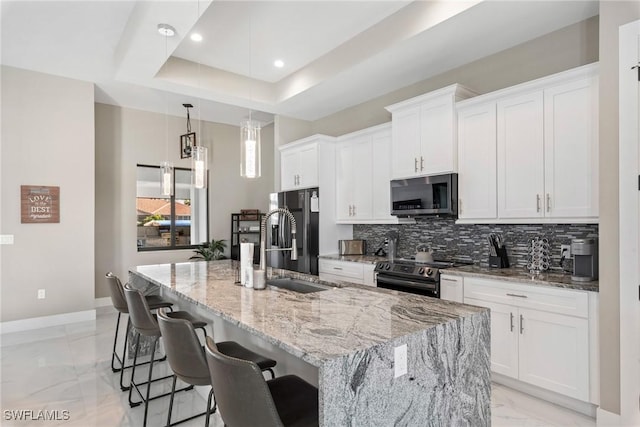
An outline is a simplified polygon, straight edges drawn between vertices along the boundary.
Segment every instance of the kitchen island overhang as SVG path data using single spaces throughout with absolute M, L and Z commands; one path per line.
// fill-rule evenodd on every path
M 180 300 L 202 307 L 210 313 L 318 368 L 320 424 L 326 426 L 357 425 L 490 425 L 490 322 L 488 309 L 391 291 L 348 286 L 307 294 L 274 288 L 258 291 L 234 285 L 235 273 L 233 261 L 215 261 L 139 266 L 130 271 L 130 280 L 137 288 L 158 287 L 164 293 L 176 295 Z M 407 345 L 407 373 L 395 378 L 394 348 Z

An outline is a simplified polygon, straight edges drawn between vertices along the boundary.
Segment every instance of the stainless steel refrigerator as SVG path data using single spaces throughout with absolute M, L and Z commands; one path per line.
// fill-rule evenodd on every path
M 271 251 L 267 257 L 269 266 L 315 275 L 318 275 L 319 233 L 319 188 L 312 188 L 271 194 L 270 199 L 270 210 L 279 207 L 289 209 L 296 221 L 298 258 L 295 262 L 291 260 L 290 251 Z M 291 247 L 291 223 L 284 215 L 276 215 L 271 216 L 268 232 L 269 233 L 267 246 L 272 249 Z

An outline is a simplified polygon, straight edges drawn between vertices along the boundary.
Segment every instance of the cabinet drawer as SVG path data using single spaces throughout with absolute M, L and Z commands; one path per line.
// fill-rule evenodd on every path
M 319 259 L 319 272 L 336 276 L 340 276 L 343 280 L 356 279 L 358 284 L 363 282 L 364 275 L 363 264 L 354 262 L 344 262 L 331 260 Z
M 464 297 L 485 301 L 505 304 L 561 314 L 586 318 L 588 317 L 588 296 L 586 292 L 547 287 L 533 286 L 523 284 L 475 278 L 464 277 Z

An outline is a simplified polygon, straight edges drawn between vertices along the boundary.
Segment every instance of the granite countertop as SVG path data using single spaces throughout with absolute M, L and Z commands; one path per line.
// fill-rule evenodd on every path
M 534 275 L 527 270 L 521 267 L 503 268 L 503 269 L 484 267 L 476 265 L 469 265 L 460 267 L 450 268 L 446 269 L 442 274 L 467 277 L 474 277 L 522 283 L 532 285 L 555 287 L 577 290 L 581 290 L 595 292 L 599 292 L 599 281 L 584 282 L 572 281 L 570 274 L 558 272 L 547 272 Z
M 319 255 L 318 258 L 323 259 L 363 263 L 370 264 L 375 264 L 380 261 L 384 261 L 388 259 L 386 257 L 371 255 L 349 255 L 329 254 L 326 255 Z
M 346 286 L 314 293 L 304 294 L 268 286 L 266 290 L 256 290 L 235 285 L 235 271 L 231 260 L 210 262 L 190 262 L 170 264 L 139 266 L 131 270 L 132 280 L 140 278 L 153 284 L 166 288 L 193 303 L 204 306 L 210 311 L 243 329 L 260 336 L 275 345 L 315 366 L 322 366 L 326 361 L 421 331 L 464 318 L 469 318 L 487 309 L 447 301 L 393 291 Z

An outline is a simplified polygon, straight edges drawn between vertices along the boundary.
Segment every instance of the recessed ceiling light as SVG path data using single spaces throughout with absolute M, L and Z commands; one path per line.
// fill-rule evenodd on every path
M 164 36 L 169 37 L 173 37 L 176 33 L 176 32 L 175 28 L 168 24 L 163 23 L 159 23 L 157 27 L 159 33 Z
M 195 42 L 201 42 L 203 39 L 202 35 L 198 33 L 192 33 L 190 36 L 191 40 Z
M 278 59 L 274 61 L 274 66 L 278 68 L 282 68 L 284 66 L 284 62 L 283 61 Z

